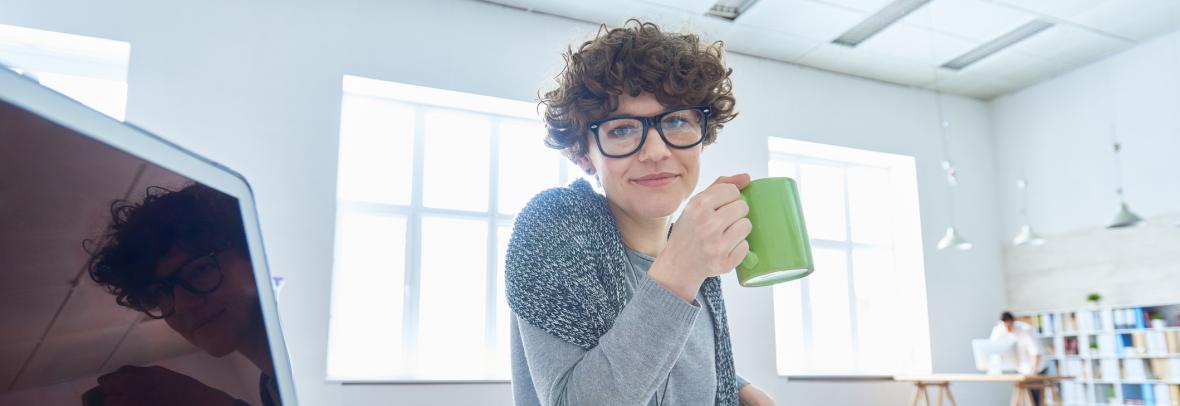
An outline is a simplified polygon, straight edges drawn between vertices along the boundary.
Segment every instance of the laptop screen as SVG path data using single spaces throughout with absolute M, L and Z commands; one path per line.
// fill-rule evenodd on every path
M 0 68 L 0 148 L 0 304 L 0 405 L 206 404 L 261 405 L 295 405 L 287 356 L 279 328 L 272 282 L 267 272 L 249 188 L 236 174 L 137 129 L 112 120 Z

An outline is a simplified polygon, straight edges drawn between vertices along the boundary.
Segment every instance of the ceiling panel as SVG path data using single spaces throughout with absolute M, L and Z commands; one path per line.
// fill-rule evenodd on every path
M 765 0 L 758 2 L 736 20 L 742 24 L 757 28 L 775 31 L 826 42 L 835 38 L 864 19 L 869 14 L 814 1 L 796 0 Z
M 893 83 L 916 86 L 926 86 L 932 84 L 935 79 L 935 73 L 926 65 L 904 60 L 876 59 L 862 67 L 856 75 Z M 864 66 L 870 67 L 866 70 Z
M 1137 1 L 1119 0 L 1108 0 L 1080 14 L 1072 20 L 1083 25 L 1126 38 L 1139 41 L 1153 38 L 1158 35 L 1173 30 L 1180 22 L 1180 1 L 1170 0 L 1141 0 Z
M 88 331 L 82 334 L 54 335 L 47 337 L 38 350 L 26 370 L 19 376 L 13 389 L 21 389 L 49 385 L 94 374 L 117 345 L 125 332 L 128 326 L 113 326 L 104 329 Z
M 716 2 L 715 0 L 642 0 L 643 2 L 653 4 L 660 5 L 665 7 L 678 9 L 692 13 L 702 15 L 709 11 L 710 9 Z
M 1024 83 L 1035 82 L 1052 77 L 1066 70 L 1069 66 L 1046 59 L 1016 51 L 1009 50 L 994 54 L 975 63 L 963 69 L 960 73 L 970 76 L 975 75 L 1000 79 L 1017 83 Z
M 528 10 L 532 9 L 535 4 L 543 2 L 545 0 L 495 0 L 495 3 L 501 4 L 512 7 Z
M 1065 25 L 1057 25 L 1012 46 L 1008 50 L 1023 52 L 1044 59 L 1054 60 L 1059 63 L 1079 66 L 1110 54 L 1131 47 L 1131 43 L 1119 40 L 1076 27 Z
M 7 310 L 0 313 L 0 345 L 4 345 L 23 341 L 40 339 L 48 327 L 57 309 L 69 290 L 65 284 L 58 287 L 28 286 L 23 289 L 13 289 L 0 295 L 0 307 Z M 19 311 L 10 311 L 6 309 L 19 309 Z
M 618 0 L 588 2 L 581 0 L 504 0 L 512 5 L 526 3 L 539 11 L 615 26 L 631 16 L 664 24 L 668 30 L 695 30 L 725 41 L 731 51 L 904 85 L 933 86 L 932 71 L 938 66 L 1036 18 L 1056 25 L 981 61 L 961 74 L 943 72 L 948 91 L 973 97 L 1000 94 L 1023 88 L 1095 61 L 1180 27 L 1180 0 L 933 0 L 855 48 L 835 49 L 829 42 L 893 0 L 759 0 L 734 22 L 705 16 L 703 11 L 713 4 L 712 0 L 644 0 L 637 2 Z M 935 45 L 931 53 L 931 37 Z
M 36 345 L 37 340 L 29 340 L 25 341 L 0 343 L 0 393 L 5 393 L 23 366 L 28 356 Z
M 1058 19 L 1069 20 L 1085 12 L 1102 3 L 1107 0 L 1037 0 L 1033 1 L 1021 0 L 997 0 L 996 4 L 1011 8 L 1036 13 L 1048 17 Z
M 117 305 L 115 301 L 115 296 L 109 293 L 92 281 L 87 278 L 79 286 L 70 297 L 49 334 L 79 334 L 89 330 L 94 330 L 112 326 L 127 326 L 134 322 L 142 314 Z
M 895 25 L 860 44 L 857 49 L 873 52 L 925 65 L 926 69 L 933 70 L 933 66 L 940 65 L 980 45 L 981 43 L 906 25 Z
M 1034 19 L 1034 15 L 977 0 L 939 0 L 930 3 L 902 19 L 901 23 L 934 30 L 983 43 L 1002 35 Z
M 959 74 L 940 78 L 940 80 L 935 88 L 946 93 L 960 94 L 983 99 L 989 99 L 1012 91 L 1019 88 L 1020 84 L 1000 79 L 978 74 Z
M 892 2 L 894 0 L 816 0 L 820 2 L 871 14 L 876 12 L 883 8 L 886 5 Z M 766 0 L 770 2 L 775 0 Z
M 855 75 L 862 71 L 867 69 L 874 60 L 874 56 L 848 47 L 832 44 L 826 44 L 818 47 L 808 53 L 797 61 L 804 65 L 840 73 Z
M 764 30 L 740 24 L 734 24 L 729 34 L 733 38 L 725 40 L 727 48 L 749 50 L 741 52 L 787 62 L 794 62 L 823 42 L 808 39 L 775 31 Z

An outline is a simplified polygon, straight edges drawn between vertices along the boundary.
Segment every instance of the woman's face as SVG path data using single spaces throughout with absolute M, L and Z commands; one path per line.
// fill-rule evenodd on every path
M 246 338 L 261 328 L 261 316 L 252 268 L 248 258 L 231 248 L 216 255 L 216 261 L 223 275 L 221 284 L 214 291 L 204 294 L 195 294 L 179 286 L 174 288 L 174 314 L 165 318 L 166 323 L 191 343 L 213 356 L 221 357 L 239 349 Z M 178 247 L 174 248 L 157 263 L 156 276 L 160 279 L 167 278 L 194 257 Z
M 649 128 L 645 143 L 635 154 L 622 158 L 604 157 L 596 145 L 593 134 L 587 133 L 589 149 L 587 156 L 578 159 L 578 163 L 583 169 L 597 174 L 608 200 L 618 216 L 618 211 L 637 220 L 669 217 L 692 193 L 698 181 L 700 155 L 703 148 L 701 144 L 685 149 L 670 148 L 661 138 L 655 128 Z M 661 104 L 652 94 L 644 92 L 635 97 L 624 94 L 619 96 L 618 108 L 607 116 L 654 116 L 670 108 Z

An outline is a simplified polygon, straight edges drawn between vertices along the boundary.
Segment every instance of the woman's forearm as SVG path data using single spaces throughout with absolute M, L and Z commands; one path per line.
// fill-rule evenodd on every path
M 596 347 L 586 350 L 564 341 L 540 329 L 520 321 L 519 331 L 535 389 L 542 404 L 548 405 L 587 404 L 646 404 L 667 377 L 683 349 L 700 308 L 686 302 L 650 279 L 643 279 L 628 304 L 619 314 L 610 330 L 600 338 Z

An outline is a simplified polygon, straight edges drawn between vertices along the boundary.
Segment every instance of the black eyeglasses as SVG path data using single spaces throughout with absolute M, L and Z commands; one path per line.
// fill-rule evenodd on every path
M 604 156 L 615 158 L 623 158 L 634 154 L 642 148 L 650 128 L 654 127 L 662 139 L 670 148 L 685 149 L 694 147 L 703 141 L 707 126 L 710 109 L 704 106 L 697 106 L 666 111 L 657 115 L 648 117 L 638 116 L 630 116 L 612 117 L 590 122 L 587 127 L 594 135 L 597 147 Z
M 161 319 L 169 317 L 175 313 L 174 300 L 175 287 L 179 286 L 191 293 L 201 295 L 210 293 L 218 289 L 223 279 L 223 275 L 218 258 L 218 252 L 212 252 L 193 258 L 189 260 L 179 267 L 177 271 L 162 281 L 153 282 L 145 288 L 145 293 L 134 301 L 134 307 L 154 319 Z

